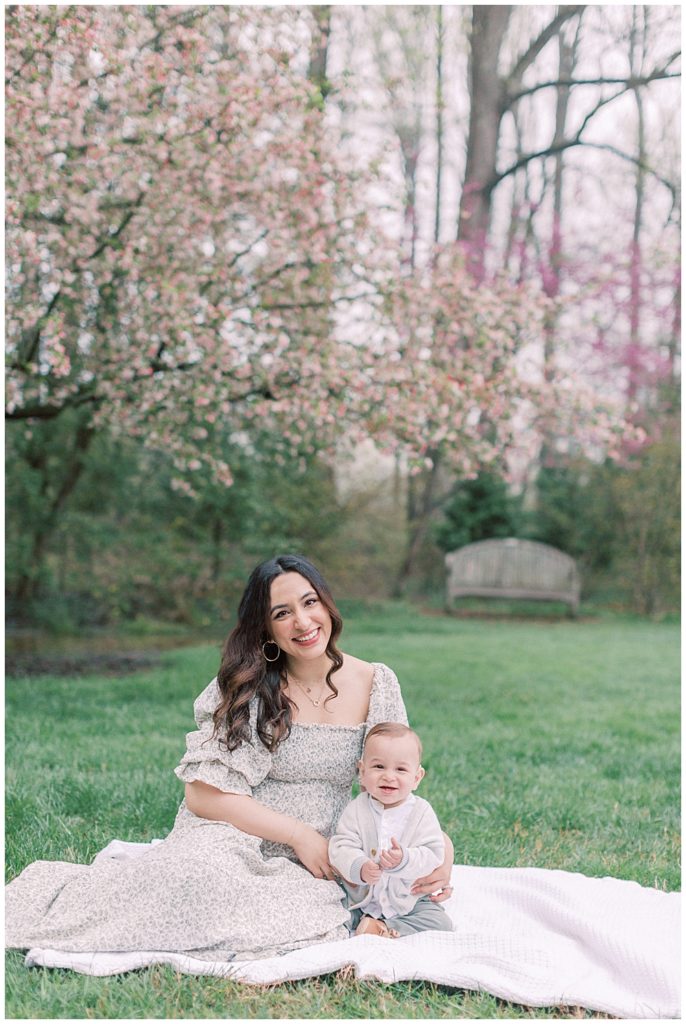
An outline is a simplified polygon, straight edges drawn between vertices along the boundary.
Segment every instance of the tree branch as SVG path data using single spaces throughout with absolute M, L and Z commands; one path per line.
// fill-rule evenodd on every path
M 528 96 L 546 88 L 572 87 L 580 85 L 603 85 L 620 84 L 630 89 L 646 85 L 653 81 L 677 78 L 681 77 L 681 72 L 669 72 L 665 69 L 659 69 L 647 75 L 638 77 L 627 77 L 608 78 L 604 77 L 581 79 L 559 79 L 538 83 L 532 86 L 507 96 L 507 103 L 509 107 L 524 97 Z
M 615 147 L 610 144 L 598 143 L 587 141 L 581 141 L 580 144 L 586 147 L 606 151 L 618 157 L 635 165 L 651 175 L 658 181 L 671 193 L 674 203 L 677 199 L 677 186 L 661 175 L 652 167 L 644 161 Z
M 96 434 L 96 430 L 89 417 L 88 422 L 80 424 L 77 428 L 72 450 L 66 473 L 57 491 L 49 505 L 46 518 L 48 523 L 54 523 L 58 513 L 76 485 L 85 467 L 85 460 L 86 454 Z
M 583 132 L 593 117 L 604 107 L 630 90 L 626 86 L 610 96 L 599 99 L 593 108 L 585 115 L 574 137 L 579 140 Z
M 597 143 L 581 139 L 578 135 L 570 139 L 562 140 L 541 150 L 523 155 L 508 168 L 499 174 L 489 183 L 488 187 L 493 188 L 503 180 L 535 159 L 543 159 L 568 149 L 580 146 L 607 151 L 642 168 L 658 180 L 676 199 L 676 188 L 674 184 L 659 174 L 656 170 L 630 154 L 628 154 L 609 144 Z
M 79 407 L 89 403 L 98 404 L 102 401 L 102 396 L 98 396 L 93 390 L 86 392 L 76 392 L 59 404 L 38 402 L 22 406 L 5 412 L 5 419 L 15 421 L 19 420 L 38 419 L 43 420 L 55 418 L 67 409 Z
M 556 16 L 532 43 L 521 57 L 505 80 L 506 84 L 520 81 L 524 73 L 547 43 L 556 35 L 564 23 L 576 15 L 581 14 L 587 5 L 562 6 Z
M 322 301 L 301 302 L 289 303 L 279 303 L 264 305 L 259 308 L 265 311 L 270 311 L 288 309 L 299 309 L 322 308 L 342 302 L 351 302 L 363 299 L 369 299 L 373 293 L 363 293 L 358 295 L 348 296 L 340 296 L 336 298 L 328 298 Z
M 235 253 L 233 257 L 226 266 L 226 269 L 232 269 L 241 258 L 251 252 L 254 247 L 266 238 L 270 231 L 270 228 L 265 228 L 259 235 L 242 250 Z
M 149 47 L 156 48 L 166 32 L 180 24 L 187 26 L 192 25 L 195 20 L 205 17 L 207 13 L 207 9 L 200 8 L 199 10 L 192 8 L 190 11 L 186 10 L 177 15 L 170 16 L 166 24 L 161 27 L 154 36 L 151 37 L 140 45 L 140 53 Z M 77 88 L 82 88 L 88 86 L 94 81 L 98 81 L 109 76 L 113 72 L 109 69 L 96 75 L 90 76 L 81 80 L 77 83 Z
M 265 286 L 288 271 L 303 267 L 308 267 L 307 262 L 300 260 L 288 261 L 265 276 L 252 282 L 249 288 L 239 296 L 234 296 L 233 303 L 240 303 L 247 300 L 249 296 L 254 294 L 259 289 Z
M 30 331 L 27 331 L 22 339 L 22 348 L 26 348 L 26 351 L 19 354 L 13 367 L 24 370 L 33 359 L 36 353 L 40 339 L 41 330 L 44 324 L 56 306 L 60 296 L 60 290 L 58 289 L 51 299 L 45 312 L 37 321 Z
M 6 86 L 10 85 L 15 78 L 20 75 L 24 68 L 34 60 L 36 54 L 36 50 L 32 49 L 29 43 L 29 52 L 22 64 L 12 72 L 9 76 L 5 78 L 5 82 Z M 57 36 L 58 20 L 56 19 L 53 24 L 48 37 L 42 45 L 44 46 L 51 42 Z
M 100 255 L 111 243 L 117 239 L 132 219 L 145 196 L 145 192 L 141 192 L 137 198 L 131 203 L 128 211 L 115 231 L 105 237 L 92 253 L 75 261 L 77 265 L 89 260 L 93 259 Z
M 581 136 L 591 120 L 603 107 L 626 93 L 629 89 L 625 87 L 612 95 L 600 99 L 584 117 L 579 127 L 574 135 L 567 139 L 554 140 L 543 149 L 527 154 L 523 154 L 503 172 L 497 173 L 486 186 L 486 190 L 492 190 L 503 180 L 521 168 L 529 164 L 532 160 L 539 159 L 558 154 L 569 148 L 582 144 Z

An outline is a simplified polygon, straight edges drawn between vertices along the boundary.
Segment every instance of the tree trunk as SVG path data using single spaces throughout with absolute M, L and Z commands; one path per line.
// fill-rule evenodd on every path
M 628 359 L 627 401 L 630 406 L 635 402 L 639 386 L 641 359 L 641 316 L 642 294 L 641 278 L 642 270 L 641 236 L 642 230 L 645 184 L 645 170 L 646 150 L 643 102 L 640 89 L 636 86 L 633 90 L 637 112 L 637 157 L 634 211 L 630 264 L 630 333 Z M 634 76 L 640 74 L 641 58 L 636 54 L 639 47 L 638 8 L 634 8 L 632 21 L 631 44 L 631 69 Z
M 219 584 L 220 580 L 222 565 L 222 548 L 224 532 L 224 519 L 222 514 L 217 513 L 214 518 L 212 526 L 212 580 L 215 585 Z
M 404 594 L 407 583 L 415 571 L 418 558 L 427 536 L 432 517 L 441 503 L 437 500 L 437 494 L 441 459 L 439 451 L 435 450 L 429 453 L 433 463 L 431 467 L 415 477 L 410 477 L 408 481 L 407 513 L 407 524 L 408 534 L 406 550 L 393 587 L 392 596 L 400 597 Z
M 557 299 L 560 291 L 562 265 L 562 235 L 564 156 L 563 152 L 557 152 L 554 157 L 553 216 L 550 245 L 548 251 L 548 264 L 544 274 L 544 285 L 546 294 L 549 298 Z M 544 374 L 547 380 L 552 377 L 557 317 L 557 310 L 553 307 L 546 318 L 544 328 L 545 335 L 544 346 Z M 570 92 L 569 86 L 559 85 L 556 91 L 556 110 L 555 131 L 553 146 L 564 140 Z M 575 65 L 575 43 L 569 44 L 562 33 L 558 36 L 559 52 L 559 78 L 564 81 L 572 77 Z
M 313 5 L 311 10 L 315 23 L 312 34 L 308 72 L 308 78 L 318 89 L 323 103 L 331 90 L 331 84 L 326 75 L 329 41 L 331 29 L 331 19 L 332 9 L 330 5 Z
M 406 262 L 412 272 L 416 268 L 416 252 L 418 236 L 417 197 L 417 172 L 419 152 L 419 146 L 414 144 L 414 140 L 407 140 L 406 144 L 401 146 L 403 157 L 403 166 L 405 178 L 405 206 L 404 210 L 405 232 L 405 237 L 407 241 L 407 257 Z
M 409 477 L 407 485 L 407 537 L 405 553 L 393 587 L 393 596 L 398 597 L 403 595 L 407 582 L 413 573 L 427 533 L 433 506 L 439 455 L 434 452 L 434 463 L 431 469 L 416 476 Z M 434 243 L 438 244 L 440 240 L 444 112 L 443 83 L 443 57 L 444 35 L 442 6 L 437 6 L 436 34 L 436 74 L 435 97 L 436 163 L 435 196 Z M 416 236 L 416 215 L 414 201 L 416 183 L 413 175 L 412 185 L 413 189 L 411 209 L 413 217 L 412 243 L 410 253 L 411 265 L 414 269 Z M 406 209 L 406 224 L 409 213 Z M 416 176 L 416 163 L 414 170 Z
M 497 151 L 504 97 L 503 82 L 498 72 L 499 56 L 512 9 L 511 5 L 473 5 L 469 75 L 470 112 L 464 185 L 460 203 L 457 239 L 464 245 L 469 266 L 477 280 L 483 276 L 485 248 L 490 223 L 491 205 L 490 183 L 496 172 Z
M 443 6 L 438 4 L 437 9 L 436 36 L 436 78 L 435 101 L 436 131 L 436 177 L 434 233 L 434 243 L 438 245 L 440 238 L 441 216 L 441 200 L 443 157 L 443 138 L 444 130 L 443 126 L 444 110 L 443 83 L 443 53 L 444 41 L 443 18 Z
M 679 375 L 678 360 L 681 332 L 681 269 L 679 265 L 675 272 L 674 289 L 672 329 L 670 334 L 668 352 L 670 372 L 670 380 L 672 384 L 678 385 Z
M 542 268 L 543 285 L 546 296 L 553 300 L 553 304 L 545 316 L 543 325 L 544 337 L 543 372 L 546 380 L 551 381 L 554 373 L 555 339 L 557 327 L 558 311 L 555 303 L 560 293 L 562 266 L 562 228 L 563 206 L 564 154 L 561 150 L 554 155 L 553 205 L 551 235 L 546 266 Z M 556 91 L 555 130 L 553 146 L 564 139 L 569 102 L 570 90 L 569 86 L 559 85 Z M 572 78 L 575 66 L 577 36 L 572 44 L 566 41 L 562 32 L 558 38 L 559 66 L 558 77 L 563 81 Z M 554 450 L 551 437 L 544 431 L 538 465 L 545 466 L 550 465 Z
M 28 569 L 20 576 L 14 594 L 18 603 L 23 606 L 30 604 L 38 595 L 42 570 L 50 543 L 58 525 L 60 513 L 79 480 L 85 466 L 87 452 L 95 436 L 96 431 L 89 418 L 80 424 L 75 433 L 74 444 L 62 471 L 62 476 L 52 497 L 50 497 L 51 482 L 48 476 L 48 469 L 45 465 L 41 492 L 46 504 L 45 516 L 35 528 L 31 542 L 31 550 Z

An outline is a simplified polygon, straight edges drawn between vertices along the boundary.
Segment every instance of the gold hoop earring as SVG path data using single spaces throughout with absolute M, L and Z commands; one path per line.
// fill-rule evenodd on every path
M 268 640 L 263 643 L 261 648 L 264 659 L 268 662 L 276 662 L 279 658 L 281 653 L 281 649 L 275 641 Z M 277 654 L 273 657 L 269 657 L 266 652 L 265 649 L 268 645 L 276 648 Z

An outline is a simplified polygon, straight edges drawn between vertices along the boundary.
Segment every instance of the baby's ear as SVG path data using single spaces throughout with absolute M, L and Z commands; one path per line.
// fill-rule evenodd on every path
M 423 767 L 419 765 L 415 779 L 415 782 L 413 788 L 415 790 L 425 775 L 425 771 Z

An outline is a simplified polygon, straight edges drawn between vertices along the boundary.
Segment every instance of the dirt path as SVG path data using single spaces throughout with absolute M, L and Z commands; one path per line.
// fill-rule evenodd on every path
M 7 676 L 16 677 L 30 677 L 42 675 L 59 676 L 92 675 L 123 675 L 161 664 L 162 658 L 161 653 L 128 651 L 120 653 L 112 652 L 98 654 L 90 653 L 61 655 L 57 654 L 43 654 L 23 652 L 7 652 L 5 660 L 5 671 Z

